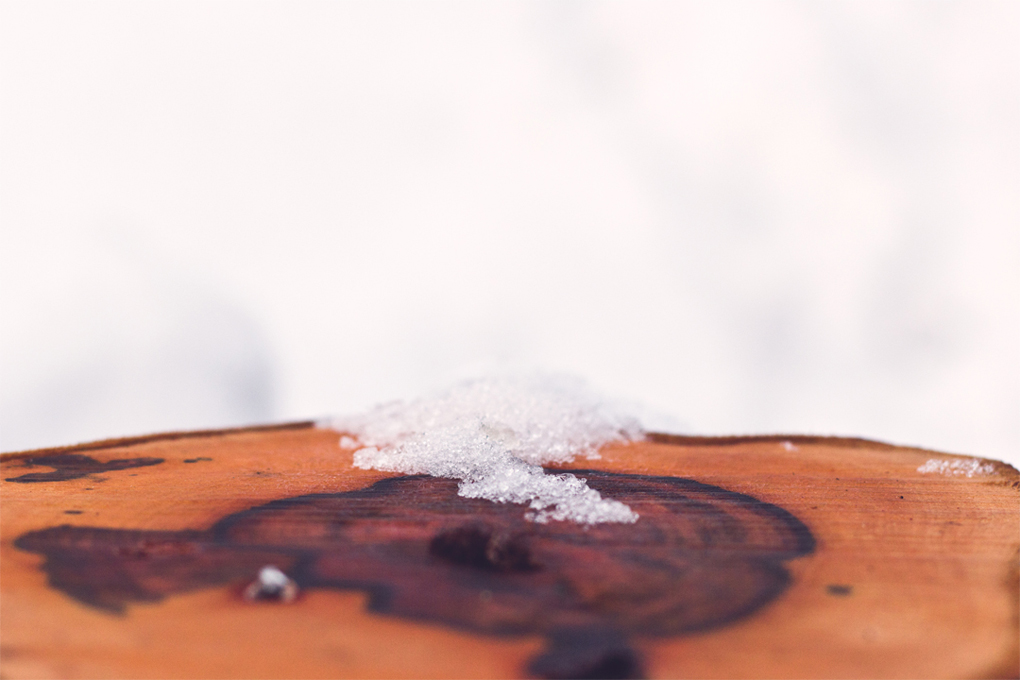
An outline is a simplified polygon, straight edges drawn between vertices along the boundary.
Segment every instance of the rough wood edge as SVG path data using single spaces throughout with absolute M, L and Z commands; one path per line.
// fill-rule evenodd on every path
M 646 438 L 650 442 L 686 446 L 728 446 L 758 443 L 780 443 L 788 442 L 795 445 L 824 445 L 851 449 L 873 448 L 965 458 L 975 458 L 993 464 L 996 472 L 1012 479 L 1020 479 L 1020 471 L 1011 465 L 1002 461 L 964 454 L 954 454 L 919 447 L 898 445 L 865 438 L 834 436 L 778 434 L 728 435 L 682 435 L 657 432 L 648 432 Z M 225 436 L 244 433 L 310 429 L 320 426 L 318 421 L 307 420 L 291 422 L 230 428 L 170 432 L 122 438 L 115 438 L 64 446 L 0 453 L 0 459 L 9 460 L 25 457 L 129 447 L 158 441 Z
M 1020 471 L 1010 464 L 1003 461 L 973 455 L 952 453 L 919 447 L 899 445 L 865 438 L 815 435 L 785 435 L 781 434 L 709 436 L 693 435 L 680 435 L 652 432 L 646 435 L 647 439 L 652 442 L 684 446 L 727 446 L 756 443 L 774 443 L 781 444 L 785 442 L 795 445 L 821 445 L 853 449 L 866 448 L 881 449 L 979 460 L 992 464 L 996 473 L 1012 478 L 1020 479 Z
M 316 426 L 316 421 L 310 420 L 284 423 L 216 429 L 171 432 L 121 438 L 115 438 L 64 446 L 0 453 L 0 458 L 7 460 L 23 457 L 98 450 L 112 448 L 122 448 L 159 441 L 168 441 L 181 439 L 202 438 L 256 432 L 309 429 Z
M 787 442 L 807 445 L 820 444 L 850 448 L 859 448 L 868 447 L 872 448 L 908 450 L 929 453 L 944 453 L 932 449 L 892 444 L 885 442 L 863 438 L 815 435 L 768 434 L 734 435 L 682 435 L 654 432 L 650 432 L 646 436 L 649 441 L 668 444 L 692 446 L 724 446 L 753 443 L 780 443 Z

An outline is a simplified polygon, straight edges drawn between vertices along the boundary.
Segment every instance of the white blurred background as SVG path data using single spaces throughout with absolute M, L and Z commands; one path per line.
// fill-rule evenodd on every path
M 156 431 L 287 420 L 358 411 L 384 399 L 415 396 L 468 374 L 510 368 L 535 368 L 579 374 L 601 391 L 673 415 L 695 433 L 797 432 L 862 436 L 1020 462 L 1020 2 L 324 3 L 57 3 L 5 2 L 0 17 L 0 287 L 0 447 L 5 451 Z

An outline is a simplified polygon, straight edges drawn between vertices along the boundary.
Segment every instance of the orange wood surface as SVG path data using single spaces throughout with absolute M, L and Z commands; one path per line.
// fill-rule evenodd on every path
M 48 582 L 44 555 L 15 546 L 19 537 L 61 526 L 169 532 L 205 531 L 226 516 L 283 498 L 360 490 L 394 474 L 352 468 L 352 451 L 340 448 L 337 433 L 298 423 L 292 426 L 148 437 L 3 456 L 0 462 L 0 673 L 5 678 L 522 677 L 549 642 L 540 634 L 495 634 L 366 608 L 369 595 L 357 588 L 307 588 L 291 603 L 246 600 L 242 593 L 256 574 L 131 605 L 118 612 L 92 606 Z M 790 585 L 771 601 L 744 617 L 709 629 L 671 635 L 632 634 L 628 641 L 640 659 L 640 672 L 650 677 L 1013 677 L 1020 675 L 1018 614 L 1020 546 L 1020 474 L 1007 464 L 988 461 L 976 475 L 918 472 L 926 462 L 960 460 L 952 455 L 861 440 L 787 436 L 714 438 L 653 436 L 649 441 L 606 447 L 600 459 L 564 467 L 693 480 L 783 508 L 812 532 L 814 550 L 784 562 Z M 31 461 L 61 453 L 89 457 L 100 468 L 76 478 L 26 483 L 15 478 L 56 470 Z M 110 461 L 161 459 L 159 464 L 119 467 Z

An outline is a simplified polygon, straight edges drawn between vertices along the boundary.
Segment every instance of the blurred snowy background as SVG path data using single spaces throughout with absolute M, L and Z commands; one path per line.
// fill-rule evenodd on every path
M 793 432 L 854 435 L 1020 461 L 1020 2 L 335 3 L 61 3 L 5 2 L 0 15 L 0 278 L 1 283 L 0 448 L 10 450 L 172 429 L 217 427 L 359 411 L 383 399 L 413 396 L 489 369 L 534 367 L 583 375 L 597 389 L 672 414 L 697 433 Z

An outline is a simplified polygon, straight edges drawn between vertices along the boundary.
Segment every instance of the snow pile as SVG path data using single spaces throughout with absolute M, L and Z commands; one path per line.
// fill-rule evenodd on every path
M 644 436 L 637 419 L 622 414 L 588 391 L 582 382 L 562 377 L 537 376 L 470 380 L 434 397 L 381 405 L 364 414 L 331 420 L 326 425 L 353 436 L 341 439 L 341 446 L 355 448 L 354 465 L 360 468 L 460 479 L 459 494 L 464 497 L 528 504 L 527 518 L 540 523 L 556 520 L 568 520 L 584 524 L 635 522 L 639 516 L 623 503 L 605 498 L 572 474 L 547 474 L 541 467 L 546 464 L 572 462 L 576 457 L 599 458 L 598 449 L 605 444 L 640 439 Z
M 993 466 L 989 463 L 985 463 L 977 458 L 948 460 L 930 459 L 916 470 L 922 474 L 935 473 L 950 475 L 965 475 L 969 478 L 977 474 L 990 474 L 994 472 Z

